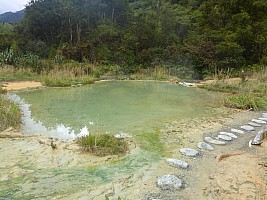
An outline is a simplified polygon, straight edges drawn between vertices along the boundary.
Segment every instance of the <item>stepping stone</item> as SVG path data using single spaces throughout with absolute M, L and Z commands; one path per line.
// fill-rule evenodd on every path
M 130 136 L 125 133 L 120 133 L 113 136 L 118 139 L 123 139 L 130 138 Z
M 244 134 L 244 131 L 237 129 L 231 129 L 231 132 L 242 134 Z
M 177 177 L 173 175 L 165 175 L 163 176 L 159 178 L 158 177 L 157 186 L 160 187 L 160 188 L 165 190 L 174 189 L 180 189 L 182 186 L 182 180 Z
M 225 135 L 218 135 L 218 138 L 226 141 L 231 141 L 232 139 L 232 137 Z
M 265 118 L 267 118 L 267 113 L 262 113 L 262 116 Z
M 253 131 L 256 129 L 253 127 L 248 125 L 244 125 L 239 127 L 247 131 Z
M 230 137 L 235 138 L 235 139 L 238 138 L 235 134 L 227 132 L 219 132 L 220 135 L 226 135 Z
M 215 150 L 213 149 L 215 148 L 210 145 L 204 142 L 198 142 L 197 145 L 198 148 L 212 151 Z
M 266 124 L 267 122 L 262 120 L 253 119 L 250 121 L 255 122 L 261 124 Z
M 227 144 L 223 141 L 213 139 L 210 137 L 205 137 L 204 140 L 205 141 L 209 143 L 220 145 L 224 145 Z
M 261 125 L 253 122 L 249 122 L 248 124 L 255 127 L 261 127 Z
M 188 168 L 189 164 L 181 160 L 179 160 L 171 158 L 167 158 L 166 160 L 167 164 L 168 164 L 173 167 L 179 168 L 186 169 Z
M 189 148 L 182 148 L 181 150 L 180 148 L 180 153 L 186 156 L 195 157 L 199 155 L 199 152 L 196 150 Z
M 267 121 L 267 117 L 265 118 L 259 118 L 259 120 Z

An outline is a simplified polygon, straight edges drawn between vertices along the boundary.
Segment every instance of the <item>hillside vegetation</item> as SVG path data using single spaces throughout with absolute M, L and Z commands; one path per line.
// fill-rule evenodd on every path
M 142 71 L 149 68 L 164 67 L 171 75 L 182 77 L 198 79 L 213 75 L 238 75 L 241 70 L 255 69 L 259 66 L 265 66 L 267 62 L 267 5 L 265 0 L 136 0 L 36 0 L 31 2 L 26 6 L 25 15 L 22 21 L 16 25 L 0 24 L 0 63 L 14 66 L 18 68 L 27 67 L 40 74 L 44 71 L 48 72 L 54 68 L 54 63 L 58 64 L 72 62 L 85 63 L 97 66 L 118 66 L 120 74 L 129 74 Z

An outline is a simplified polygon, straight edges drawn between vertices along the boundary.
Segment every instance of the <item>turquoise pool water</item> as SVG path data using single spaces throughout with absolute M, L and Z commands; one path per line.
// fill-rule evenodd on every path
M 108 132 L 114 133 L 119 132 L 129 132 L 133 133 L 135 130 L 157 126 L 168 120 L 191 117 L 210 115 L 212 111 L 213 94 L 193 88 L 189 88 L 178 85 L 171 85 L 167 83 L 158 82 L 132 81 L 115 81 L 111 82 L 103 82 L 78 88 L 53 88 L 22 92 L 18 94 L 28 104 L 30 104 L 31 118 L 37 123 L 28 125 L 26 119 L 24 125 L 23 132 L 30 133 L 37 130 L 35 129 L 44 130 L 39 127 L 40 123 L 49 130 L 56 129 L 61 132 L 65 127 L 70 133 L 73 129 L 75 133 L 79 133 L 82 128 L 87 127 L 89 131 Z

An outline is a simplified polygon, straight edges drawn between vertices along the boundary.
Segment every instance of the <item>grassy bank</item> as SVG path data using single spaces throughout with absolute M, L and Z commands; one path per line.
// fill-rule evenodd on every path
M 238 80 L 233 81 L 226 79 L 216 80 L 210 84 L 206 84 L 201 87 L 211 91 L 225 92 L 224 105 L 228 107 L 248 110 L 248 109 L 257 111 L 262 110 L 267 110 L 267 68 L 265 67 L 260 70 L 260 71 L 252 73 L 248 75 L 244 78 L 236 79 Z
M 20 125 L 21 119 L 21 113 L 19 107 L 15 104 L 11 102 L 5 98 L 2 93 L 4 92 L 0 85 L 0 131 L 3 131 L 10 127 L 17 127 Z

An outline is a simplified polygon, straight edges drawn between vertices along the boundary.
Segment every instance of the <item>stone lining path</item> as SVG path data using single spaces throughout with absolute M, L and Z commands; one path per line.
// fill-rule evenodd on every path
M 204 137 L 204 141 L 199 142 L 195 145 L 201 150 L 205 150 L 212 151 L 216 148 L 212 145 L 226 145 L 226 146 L 230 144 L 232 140 L 238 140 L 243 134 L 247 134 L 256 133 L 253 131 L 259 131 L 254 135 L 258 135 L 263 132 L 266 127 L 267 121 L 267 113 L 262 113 L 262 117 L 256 119 L 252 119 L 248 124 L 242 125 L 238 128 L 232 128 L 228 131 L 221 131 L 216 134 L 210 134 L 210 136 Z M 162 189 L 181 189 L 183 185 L 186 185 L 186 182 L 179 177 L 175 175 L 171 174 L 167 174 L 158 178 L 157 186 Z M 173 158 L 167 158 L 166 161 L 167 164 L 173 167 L 187 169 L 191 165 L 181 160 L 177 160 Z M 207 151 L 201 153 L 197 150 L 190 148 L 183 148 L 179 150 L 182 155 L 188 157 L 199 157 L 203 153 L 207 153 Z M 253 144 L 261 144 L 256 142 Z

